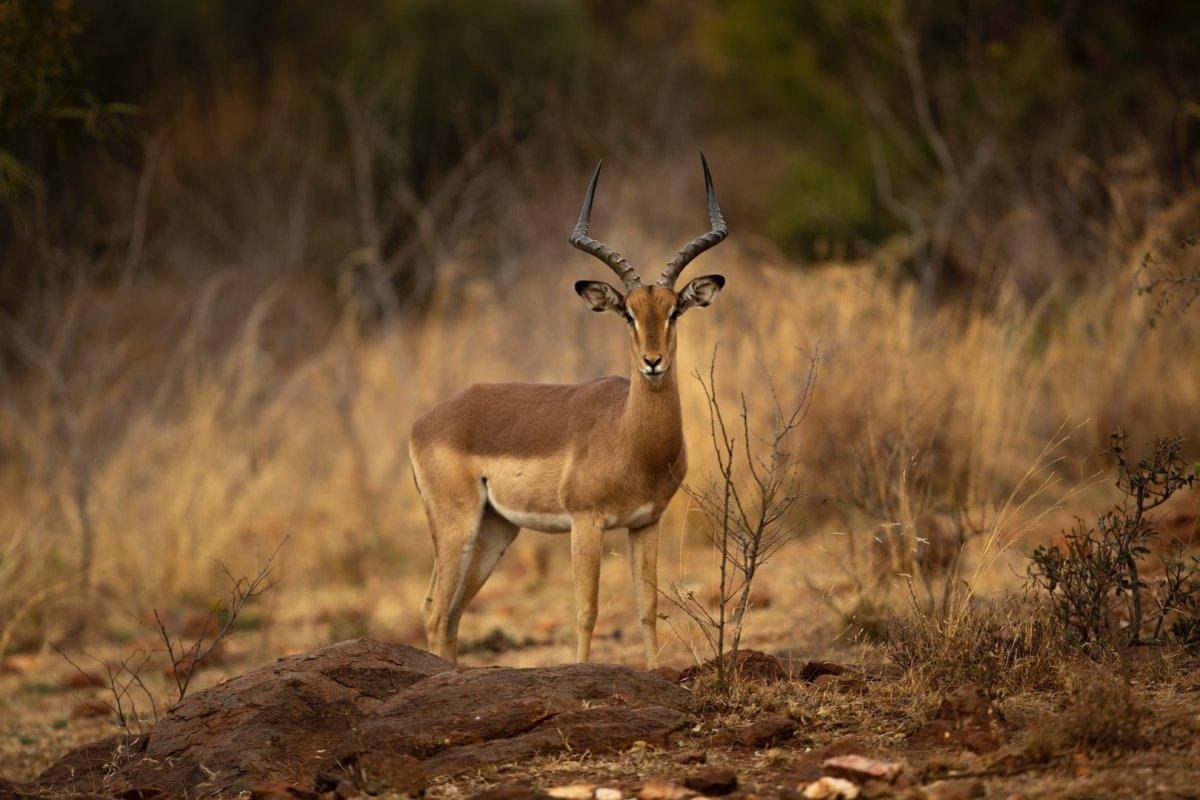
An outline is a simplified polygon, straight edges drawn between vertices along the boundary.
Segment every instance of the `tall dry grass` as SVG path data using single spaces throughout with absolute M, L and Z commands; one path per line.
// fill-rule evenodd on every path
M 430 555 L 424 520 L 407 464 L 407 432 L 417 415 L 469 383 L 501 380 L 576 381 L 627 370 L 621 323 L 589 313 L 571 291 L 572 281 L 604 270 L 561 243 L 575 209 L 573 182 L 505 213 L 528 216 L 521 232 L 507 225 L 445 249 L 429 270 L 429 306 L 368 325 L 340 308 L 334 292 L 314 277 L 296 240 L 320 204 L 309 196 L 291 213 L 270 213 L 276 227 L 223 261 L 169 238 L 146 250 L 162 267 L 118 284 L 96 279 L 88 262 L 66 271 L 78 278 L 36 300 L 6 331 L 25 340 L 0 389 L 0 652 L 95 622 L 213 597 L 223 583 L 220 561 L 236 571 L 252 566 L 256 551 L 291 536 L 278 568 L 292 587 L 359 584 L 371 577 L 426 569 Z M 1021 491 L 1028 469 L 1066 422 L 1080 429 L 1060 449 L 1057 468 L 1067 488 L 1088 477 L 1088 457 L 1116 423 L 1140 435 L 1179 429 L 1200 435 L 1200 321 L 1173 316 L 1149 331 L 1143 323 L 1153 303 L 1134 292 L 1133 276 L 1145 250 L 1168 247 L 1197 205 L 1196 197 L 1159 199 L 1139 220 L 1111 237 L 1110 259 L 1083 285 L 1057 285 L 1031 303 L 1020 290 L 1017 268 L 984 299 L 923 308 L 912 285 L 876 263 L 798 267 L 735 238 L 691 268 L 725 273 L 728 287 L 714 307 L 689 314 L 680 324 L 678 368 L 685 373 L 706 363 L 719 343 L 718 392 L 733 404 L 741 392 L 765 410 L 762 364 L 775 376 L 785 404 L 807 376 L 810 347 L 821 342 L 822 373 L 803 439 L 813 533 L 851 527 L 872 538 L 884 524 L 915 541 L 929 534 L 952 503 L 970 509 L 993 507 Z M 668 252 L 673 242 L 631 202 L 623 214 L 621 201 L 632 189 L 614 187 L 605 201 L 603 236 L 629 253 Z M 681 380 L 693 471 L 707 470 L 705 398 L 693 380 Z M 670 233 L 695 228 L 698 201 L 667 217 Z M 663 183 L 694 191 L 693 167 L 679 164 Z M 667 514 L 671 531 L 694 524 L 678 501 Z M 489 253 L 514 234 L 528 242 L 498 258 Z

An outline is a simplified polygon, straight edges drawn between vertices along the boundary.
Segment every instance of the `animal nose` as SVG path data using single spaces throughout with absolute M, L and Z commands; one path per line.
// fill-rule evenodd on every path
M 661 364 L 662 360 L 662 355 L 652 357 L 650 356 L 643 356 L 643 359 L 647 366 L 653 369 L 657 367 Z

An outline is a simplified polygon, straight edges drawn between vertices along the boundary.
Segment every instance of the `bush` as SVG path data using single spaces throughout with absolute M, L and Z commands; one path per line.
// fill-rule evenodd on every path
M 1200 628 L 1200 559 L 1185 559 L 1181 542 L 1173 542 L 1171 554 L 1159 557 L 1165 574 L 1152 586 L 1142 577 L 1145 571 L 1143 563 L 1158 532 L 1148 513 L 1180 490 L 1194 486 L 1200 475 L 1200 467 L 1188 467 L 1182 457 L 1183 437 L 1160 437 L 1152 443 L 1152 454 L 1134 463 L 1128 452 L 1128 437 L 1122 430 L 1113 434 L 1106 452 L 1117 462 L 1116 486 L 1125 495 L 1122 501 L 1100 515 L 1094 528 L 1079 519 L 1072 530 L 1064 533 L 1064 544 L 1038 547 L 1032 554 L 1028 572 L 1030 581 L 1049 595 L 1056 620 L 1073 643 L 1088 649 L 1113 647 L 1120 649 L 1138 643 L 1158 643 L 1168 639 L 1197 645 Z M 1148 622 L 1153 622 L 1153 632 L 1148 642 L 1142 634 Z

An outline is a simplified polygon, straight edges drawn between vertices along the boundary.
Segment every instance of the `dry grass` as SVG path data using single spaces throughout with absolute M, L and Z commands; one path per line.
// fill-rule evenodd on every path
M 915 609 L 893 616 L 888 622 L 885 650 L 890 658 L 921 684 L 934 688 L 973 683 L 995 697 L 1018 691 L 1035 691 L 1055 688 L 1061 681 L 1057 668 L 1072 657 L 1063 635 L 1041 602 L 1022 602 L 1016 597 L 993 604 L 978 604 L 951 617 L 918 613 Z
M 419 504 L 408 475 L 406 435 L 414 416 L 469 382 L 495 380 L 578 380 L 624 369 L 618 329 L 583 311 L 567 288 L 576 271 L 558 271 L 552 280 L 511 289 L 512 297 L 498 303 L 487 285 L 471 283 L 421 321 L 358 337 L 339 325 L 304 326 L 308 293 L 286 281 L 244 298 L 237 280 L 213 280 L 195 295 L 168 288 L 89 305 L 88 316 L 111 315 L 132 328 L 112 342 L 79 333 L 75 365 L 120 358 L 97 386 L 86 371 L 71 372 L 71 399 L 85 425 L 89 515 L 95 539 L 94 592 L 119 607 L 140 609 L 178 597 L 206 599 L 219 576 L 211 559 L 236 562 L 292 533 L 283 568 L 291 581 L 359 580 L 370 570 L 420 569 L 428 549 Z M 699 365 L 719 340 L 724 353 L 720 392 L 757 387 L 759 358 L 781 377 L 806 375 L 807 358 L 793 346 L 823 340 L 826 377 L 813 405 L 804 445 L 810 465 L 835 463 L 862 437 L 886 439 L 903 424 L 937 436 L 912 458 L 932 460 L 938 479 L 923 490 L 945 493 L 943 482 L 976 485 L 970 503 L 1021 484 L 1023 471 L 1064 420 L 1091 421 L 1070 443 L 1063 471 L 1073 481 L 1106 420 L 1121 418 L 1146 427 L 1178 426 L 1200 399 L 1196 352 L 1166 342 L 1195 341 L 1195 324 L 1162 325 L 1139 339 L 1132 323 L 1141 301 L 1111 285 L 1083 296 L 1067 320 L 1011 305 L 965 319 L 952 309 L 922 317 L 912 296 L 861 268 L 835 267 L 800 274 L 727 256 L 721 266 L 731 281 L 722 303 L 681 326 L 680 368 Z M 43 603 L 59 598 L 78 561 L 79 531 L 55 467 L 65 461 L 54 438 L 37 434 L 57 427 L 54 408 L 20 391 L 8 396 L 0 434 L 11 457 L 0 466 L 5 557 L 0 567 L 31 564 L 1 590 L 6 611 L 44 590 Z M 839 470 L 812 470 L 807 481 L 814 501 L 840 497 L 843 481 Z M 700 441 L 704 399 L 689 379 L 683 385 L 688 440 Z M 927 535 L 936 502 L 923 515 L 900 520 L 907 536 Z M 676 503 L 667 522 L 668 530 L 682 525 L 683 503 Z M 144 320 L 137 313 L 152 303 L 159 311 Z M 709 468 L 697 447 L 696 472 Z M 1110 366 L 1128 352 L 1123 370 Z M 539 309 L 536 327 L 525 311 Z
M 445 242 L 428 274 L 428 307 L 370 325 L 339 309 L 325 275 L 345 276 L 353 263 L 306 265 L 302 231 L 323 242 L 347 227 L 294 185 L 302 178 L 279 168 L 300 144 L 279 134 L 259 161 L 244 168 L 251 193 L 233 203 L 249 230 L 219 257 L 201 247 L 184 222 L 193 217 L 213 229 L 220 196 L 192 195 L 183 171 L 163 162 L 159 203 L 180 200 L 181 211 L 147 242 L 138 275 L 119 286 L 96 277 L 107 265 L 79 255 L 55 254 L 59 280 L 4 326 L 9 355 L 0 395 L 0 655 L 79 631 L 81 618 L 100 631 L 129 632 L 128 612 L 206 607 L 223 585 L 218 560 L 236 572 L 251 567 L 256 553 L 292 536 L 279 561 L 284 592 L 369 585 L 390 576 L 422 574 L 430 557 L 424 520 L 407 468 L 407 431 L 416 415 L 473 381 L 575 381 L 627 370 L 619 324 L 586 312 L 569 286 L 598 268 L 559 242 L 577 199 L 576 182 L 534 171 L 521 177 L 542 190 L 511 197 L 484 241 L 465 236 Z M 903 575 L 934 568 L 915 556 L 953 525 L 956 508 L 972 519 L 1032 518 L 1093 474 L 1090 454 L 1118 421 L 1138 440 L 1168 429 L 1200 434 L 1193 411 L 1200 402 L 1200 321 L 1174 316 L 1145 331 L 1152 300 L 1134 292 L 1133 279 L 1145 250 L 1171 247 L 1198 201 L 1140 180 L 1129 184 L 1121 223 L 1105 234 L 1110 257 L 1085 286 L 1057 286 L 1031 304 L 1001 264 L 988 265 L 995 291 L 929 310 L 887 262 L 796 268 L 754 242 L 733 239 L 695 268 L 723 272 L 730 281 L 718 303 L 681 323 L 678 365 L 685 372 L 705 363 L 718 341 L 723 355 L 716 391 L 727 401 L 747 392 L 751 408 L 768 409 L 760 361 L 775 375 L 785 405 L 800 390 L 809 365 L 803 348 L 821 341 L 823 375 L 801 444 L 810 532 L 827 540 L 842 576 L 812 583 L 834 603 L 864 594 L 869 575 L 885 576 L 879 601 L 885 607 Z M 690 159 L 612 178 L 596 228 L 641 264 L 654 264 L 697 220 L 692 205 L 646 215 L 645 181 L 687 197 L 698 178 Z M 1010 546 L 1029 530 L 1013 520 L 1003 536 L 972 540 L 963 567 L 983 594 L 1009 583 Z M 667 514 L 671 568 L 682 583 L 707 584 L 706 554 L 690 555 L 697 520 L 680 499 Z M 708 471 L 704 395 L 691 379 L 681 381 L 694 476 Z M 875 538 L 887 539 L 896 563 L 881 571 L 871 555 Z M 1029 480 L 1029 467 L 1040 460 L 1056 491 Z M 783 581 L 813 581 L 781 562 Z M 1074 434 L 1046 458 L 1065 422 Z M 418 589 L 396 602 L 416 607 Z

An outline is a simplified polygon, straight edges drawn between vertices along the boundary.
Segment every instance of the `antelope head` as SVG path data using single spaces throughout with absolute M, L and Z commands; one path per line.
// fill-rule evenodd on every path
M 621 316 L 627 324 L 631 357 L 635 370 L 656 389 L 673 367 L 676 348 L 676 320 L 690 308 L 708 306 L 725 285 L 722 275 L 708 275 L 692 279 L 680 291 L 675 289 L 676 280 L 684 268 L 700 254 L 724 240 L 729 232 L 717 202 L 707 162 L 701 154 L 706 190 L 710 231 L 694 239 L 679 250 L 654 284 L 646 286 L 630 263 L 616 251 L 587 235 L 595 191 L 603 162 L 597 165 L 586 192 L 580 217 L 569 239 L 573 246 L 600 259 L 620 277 L 625 289 L 624 293 L 602 281 L 577 281 L 574 289 L 594 312 L 611 311 Z

